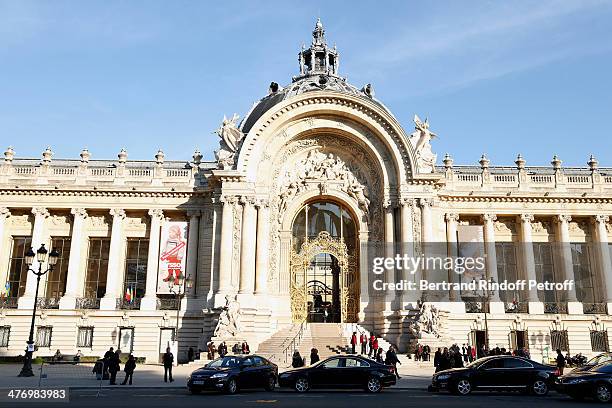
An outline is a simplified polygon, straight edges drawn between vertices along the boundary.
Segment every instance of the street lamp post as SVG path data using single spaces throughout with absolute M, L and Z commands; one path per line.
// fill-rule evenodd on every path
M 488 321 L 487 317 L 488 313 L 488 304 L 492 295 L 491 291 L 489 289 L 495 282 L 493 278 L 489 278 L 487 282 L 488 286 L 481 291 L 477 292 L 477 296 L 482 306 L 483 311 L 484 315 L 485 331 L 485 347 L 488 353 L 489 349 L 489 344 Z
M 174 340 L 176 343 L 177 348 L 176 352 L 178 353 L 178 343 L 179 321 L 182 299 L 185 295 L 185 289 L 192 289 L 193 283 L 191 278 L 188 274 L 185 278 L 182 274 L 178 279 L 178 283 L 175 283 L 175 279 L 169 279 L 168 284 L 170 293 L 174 294 L 176 299 L 177 305 L 176 325 L 175 326 Z M 178 360 L 178 354 L 177 357 Z
M 34 254 L 33 248 L 30 248 L 25 255 L 26 264 L 28 265 L 28 272 L 34 273 L 37 277 L 36 289 L 32 314 L 31 323 L 28 342 L 23 366 L 18 376 L 21 377 L 30 377 L 34 376 L 32 369 L 32 357 L 34 349 L 34 330 L 39 286 L 41 277 L 52 270 L 56 264 L 60 255 L 58 251 L 53 248 L 49 254 L 43 243 L 41 246 Z M 38 264 L 38 270 L 30 269 L 31 266 L 34 261 L 34 257 L 36 257 Z M 42 269 L 42 266 L 45 262 L 47 258 L 47 253 L 49 256 L 48 263 L 49 267 L 45 270 Z

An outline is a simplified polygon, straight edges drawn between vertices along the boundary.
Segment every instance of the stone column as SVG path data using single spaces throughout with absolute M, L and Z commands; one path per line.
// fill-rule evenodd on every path
M 521 226 L 521 243 L 522 265 L 525 272 L 523 278 L 526 279 L 527 300 L 529 304 L 529 314 L 544 314 L 544 304 L 539 300 L 536 288 L 528 289 L 529 281 L 537 281 L 535 266 L 532 235 L 532 225 L 531 223 L 534 219 L 533 214 L 520 214 Z
M 413 199 L 407 198 L 401 198 L 401 227 L 402 255 L 406 255 L 411 258 L 414 256 L 414 250 L 413 243 L 414 239 L 413 230 L 413 220 L 412 207 Z M 401 280 L 414 281 L 416 271 L 411 271 L 407 268 L 403 268 L 401 274 Z M 416 302 L 417 299 L 414 296 L 415 291 L 406 291 L 402 293 L 402 307 L 404 302 Z M 411 292 L 413 296 L 410 296 Z
M 240 276 L 239 293 L 242 295 L 252 295 L 254 291 L 255 275 L 256 249 L 257 221 L 257 211 L 255 207 L 255 198 L 243 196 L 240 201 L 243 206 L 242 229 L 241 227 Z
M 233 234 L 233 208 L 237 201 L 236 196 L 224 196 L 220 199 L 223 205 L 221 227 L 221 245 L 219 257 L 219 279 L 218 294 L 224 294 L 229 293 L 231 286 L 232 264 Z M 221 302 L 224 302 L 222 295 L 221 298 Z
M 268 279 L 269 257 L 269 237 L 270 233 L 269 229 L 270 225 L 269 203 L 264 200 L 259 200 L 257 203 L 258 208 L 257 217 L 257 231 L 256 254 L 256 269 L 255 294 L 260 295 L 266 295 L 268 292 Z
M 486 256 L 485 263 L 488 278 L 500 284 L 497 267 L 496 247 L 496 243 L 494 223 L 497 218 L 496 214 L 490 213 L 486 213 L 482 215 L 482 220 L 484 224 L 484 236 Z M 492 291 L 489 306 L 491 313 L 505 313 L 505 308 L 504 304 L 501 300 L 498 291 Z
M 45 221 L 50 215 L 48 209 L 41 207 L 34 207 L 31 211 L 34 216 L 34 222 L 31 240 L 31 245 L 35 253 L 40 248 L 41 244 L 47 244 L 44 240 Z M 25 291 L 23 296 L 18 299 L 18 309 L 32 309 L 34 304 L 34 300 L 36 293 L 37 276 L 32 273 L 28 272 Z M 38 271 L 39 265 L 36 257 L 35 257 L 30 269 Z M 41 277 L 41 282 L 40 289 L 44 289 L 43 281 Z M 50 247 L 46 249 L 50 251 Z
M 559 240 L 560 243 L 561 269 L 564 275 L 564 280 L 574 280 L 574 274 L 572 256 L 570 243 L 569 222 L 572 220 L 570 215 L 561 214 L 556 216 L 556 220 L 558 224 Z M 566 291 L 566 295 L 568 304 L 568 314 L 583 314 L 583 308 L 581 303 L 577 300 L 575 288 Z
M 607 305 L 607 314 L 612 315 L 612 257 L 609 245 L 606 225 L 610 219 L 608 215 L 600 214 L 595 216 L 595 220 L 597 235 L 597 242 L 599 246 L 599 251 L 598 251 L 600 270 L 601 281 L 603 285 L 603 290 L 604 300 Z
M 432 251 L 433 231 L 431 208 L 433 204 L 433 200 L 429 198 L 422 198 L 418 200 L 421 210 L 421 248 L 423 256 L 432 255 L 427 253 Z M 418 280 L 428 278 L 426 270 L 421 270 L 417 272 Z
M 86 210 L 82 208 L 74 208 L 70 210 L 73 217 L 72 232 L 70 250 L 70 256 L 68 266 L 66 288 L 64 295 L 60 300 L 59 309 L 76 309 L 76 299 L 79 295 L 78 292 L 79 284 L 85 280 L 85 270 L 81 269 L 82 259 L 82 251 L 85 240 L 84 232 L 85 222 L 88 215 Z
M 116 301 L 120 294 L 123 269 L 120 264 L 121 262 L 121 255 L 124 244 L 123 229 L 123 222 L 127 213 L 122 209 L 111 209 L 109 214 L 113 217 L 112 226 L 107 275 L 106 290 L 104 297 L 100 300 L 100 310 L 116 310 Z
M 385 257 L 388 258 L 394 259 L 395 255 L 394 230 L 394 207 L 390 201 L 387 201 L 384 206 L 385 210 L 385 222 L 384 226 L 385 246 Z M 395 282 L 395 268 L 387 269 L 384 278 L 384 282 L 390 283 Z M 389 309 L 392 305 L 388 302 L 393 298 L 393 293 L 389 291 L 384 294 L 385 302 L 385 309 Z
M 10 210 L 6 207 L 0 207 L 0 260 L 9 259 L 4 257 L 9 255 L 4 252 L 8 252 L 10 246 L 4 246 L 5 239 L 4 234 L 6 229 L 7 219 L 11 216 Z M 4 273 L 8 273 L 8 270 L 0 271 L 0 282 L 5 282 L 6 280 Z
M 448 256 L 453 257 L 458 257 L 457 225 L 460 216 L 456 213 L 446 213 L 445 215 L 448 252 Z M 449 294 L 449 300 L 455 302 L 461 301 L 461 294 L 459 290 L 451 290 Z M 459 283 L 460 280 L 458 275 L 452 270 L 450 270 L 448 278 L 450 283 Z
M 188 243 L 186 265 L 186 277 L 190 278 L 193 284 L 193 288 L 190 291 L 185 288 L 186 292 L 186 297 L 193 297 L 196 293 L 198 278 L 198 254 L 199 232 L 199 227 L 201 215 L 199 210 L 186 212 L 189 218 Z
M 145 290 L 145 294 L 141 301 L 140 310 L 156 310 L 157 306 L 157 281 L 159 273 L 159 262 L 160 242 L 161 226 L 164 219 L 164 215 L 162 209 L 150 209 L 147 214 L 151 217 L 150 224 L 149 242 L 147 264 Z

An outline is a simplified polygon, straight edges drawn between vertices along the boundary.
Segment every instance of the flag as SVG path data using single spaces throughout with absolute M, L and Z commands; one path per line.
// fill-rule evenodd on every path
M 130 303 L 133 303 L 135 299 L 134 300 L 135 295 L 134 291 L 134 287 L 130 287 Z
M 125 295 L 125 299 L 129 304 L 131 301 L 131 294 L 129 285 L 126 289 Z
M 8 298 L 10 295 L 10 290 L 11 286 L 10 282 L 6 282 L 5 287 L 1 294 L 0 298 Z

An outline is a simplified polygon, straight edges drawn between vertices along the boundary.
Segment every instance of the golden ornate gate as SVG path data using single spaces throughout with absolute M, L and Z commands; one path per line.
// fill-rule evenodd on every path
M 355 261 L 355 256 L 348 255 L 347 246 L 341 238 L 334 238 L 326 231 L 322 231 L 313 239 L 304 241 L 298 254 L 292 248 L 290 265 L 291 277 L 290 293 L 293 322 L 303 322 L 308 316 L 307 273 L 312 259 L 317 255 L 323 253 L 331 255 L 337 259 L 340 270 L 340 278 L 341 320 L 348 323 L 357 322 L 359 310 L 359 277 Z

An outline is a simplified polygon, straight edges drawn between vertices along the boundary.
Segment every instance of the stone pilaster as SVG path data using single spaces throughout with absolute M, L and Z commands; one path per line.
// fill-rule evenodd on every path
M 124 246 L 123 227 L 123 223 L 127 213 L 122 209 L 111 209 L 109 214 L 113 217 L 112 226 L 107 275 L 106 290 L 104 297 L 100 300 L 100 310 L 116 310 L 116 299 L 121 296 L 120 292 L 124 269 L 121 265 L 122 251 Z
M 4 257 L 9 256 L 8 252 L 10 249 L 10 245 L 4 245 L 5 241 L 5 233 L 7 225 L 7 221 L 11 214 L 9 209 L 6 207 L 0 207 L 0 260 L 8 259 Z M 6 280 L 5 274 L 9 271 L 5 270 L 0 272 L 0 282 L 5 282 Z
M 254 291 L 255 281 L 256 244 L 257 226 L 257 211 L 255 207 L 255 198 L 243 196 L 240 201 L 243 206 L 242 229 L 241 227 L 240 273 L 239 294 L 244 295 L 252 295 Z
M 494 223 L 498 217 L 493 213 L 486 213 L 481 216 L 484 226 L 484 236 L 486 256 L 485 264 L 488 278 L 498 283 L 500 283 L 497 266 L 496 247 L 496 243 Z M 498 291 L 492 291 L 490 299 L 489 308 L 491 313 L 505 313 L 505 307 L 500 298 Z
M 532 223 L 534 219 L 533 214 L 521 214 L 519 218 L 521 223 L 521 245 L 522 263 L 524 274 L 523 279 L 530 280 L 537 281 L 535 267 L 535 263 L 533 247 L 532 228 Z M 527 289 L 527 300 L 529 304 L 529 314 L 543 314 L 544 310 L 543 304 L 538 297 L 537 291 L 534 287 L 533 289 Z M 529 286 L 527 282 L 527 288 Z
M 558 240 L 560 242 L 561 270 L 566 280 L 574 280 L 574 274 L 571 249 L 570 244 L 569 222 L 571 221 L 571 216 L 564 214 L 555 216 L 559 233 Z M 581 303 L 577 300 L 575 288 L 566 291 L 566 299 L 568 303 L 568 312 L 571 314 L 583 314 L 583 308 Z
M 72 208 L 71 212 L 73 219 L 69 261 L 66 282 L 66 287 L 64 295 L 60 300 L 59 309 L 75 309 L 76 305 L 76 299 L 80 294 L 78 292 L 79 284 L 85 280 L 85 270 L 81 268 L 82 260 L 83 246 L 85 243 L 85 223 L 88 215 L 86 210 L 82 208 Z
M 231 288 L 233 236 L 233 208 L 237 202 L 237 198 L 234 196 L 224 196 L 220 199 L 223 205 L 221 227 L 221 245 L 219 257 L 219 279 L 218 294 L 225 294 L 229 292 Z M 221 296 L 219 301 L 224 302 L 223 296 Z
M 458 257 L 457 226 L 459 219 L 459 214 L 455 213 L 446 213 L 445 215 L 448 252 L 448 256 L 453 257 Z M 459 290 L 451 290 L 448 294 L 450 301 L 461 301 L 461 295 Z M 452 269 L 448 275 L 449 282 L 459 283 L 459 276 Z
M 597 236 L 597 242 L 599 246 L 597 253 L 599 258 L 600 272 L 601 281 L 603 285 L 603 290 L 604 300 L 607 305 L 607 311 L 609 315 L 612 315 L 612 262 L 607 233 L 606 225 L 609 221 L 610 217 L 604 214 L 599 214 L 594 217 Z
M 256 203 L 258 208 L 257 215 L 257 236 L 256 259 L 256 268 L 255 295 L 266 295 L 268 292 L 268 280 L 269 258 L 269 253 L 270 249 L 269 244 L 270 233 L 269 229 L 270 225 L 270 214 L 269 203 L 265 200 L 260 200 Z
M 413 230 L 413 222 L 412 205 L 415 200 L 408 198 L 403 198 L 400 200 L 401 208 L 401 235 L 402 255 L 406 255 L 409 257 L 414 257 L 414 250 L 413 243 L 414 239 Z M 401 272 L 401 280 L 414 281 L 414 277 L 407 268 L 403 268 Z M 409 299 L 408 293 L 404 292 L 402 294 L 402 306 L 405 302 L 416 299 Z
M 42 244 L 46 244 L 44 235 L 45 227 L 45 221 L 50 215 L 49 211 L 45 208 L 41 207 L 34 207 L 31 211 L 34 216 L 34 223 L 32 233 L 32 247 L 35 253 Z M 32 309 L 34 304 L 34 300 L 36 293 L 37 278 L 36 275 L 28 271 L 25 291 L 23 296 L 18 299 L 18 309 Z M 38 271 L 39 267 L 39 263 L 35 257 L 30 269 Z M 41 277 L 41 286 L 44 288 L 42 279 Z
M 189 277 L 193 283 L 193 287 L 191 291 L 186 288 L 185 296 L 189 297 L 193 297 L 196 293 L 198 278 L 197 268 L 198 258 L 199 228 L 201 216 L 201 212 L 198 210 L 186 212 L 189 218 L 188 243 L 186 265 L 186 277 Z
M 164 219 L 164 215 L 162 209 L 150 209 L 147 214 L 151 217 L 150 222 L 149 246 L 148 251 L 145 291 L 145 294 L 141 301 L 140 310 L 156 310 L 157 296 L 157 280 L 159 273 L 159 258 L 160 244 L 161 226 Z

